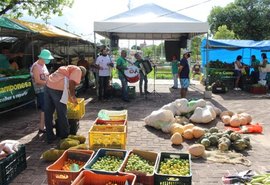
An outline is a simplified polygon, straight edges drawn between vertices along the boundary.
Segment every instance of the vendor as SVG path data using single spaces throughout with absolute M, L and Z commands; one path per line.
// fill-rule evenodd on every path
M 86 73 L 86 69 L 82 66 L 69 65 L 67 66 L 62 66 L 56 71 L 50 75 L 48 79 L 46 84 L 44 93 L 45 109 L 45 122 L 47 137 L 47 141 L 49 144 L 53 142 L 56 138 L 56 137 L 53 131 L 53 115 L 56 109 L 58 120 L 59 126 L 58 128 L 60 138 L 66 138 L 69 134 L 69 124 L 67 116 L 67 105 L 68 99 L 72 103 L 77 104 L 77 100 L 75 95 L 75 91 L 76 85 L 80 84 L 81 81 L 84 77 Z
M 251 77 L 254 84 L 257 84 L 259 80 L 259 68 L 260 62 L 258 59 L 257 60 L 255 55 L 252 55 L 251 58 L 251 68 L 252 66 L 254 70 L 251 72 Z
M 0 56 L 0 69 L 9 69 L 11 68 L 8 57 L 9 51 L 9 49 L 4 47 L 5 48 L 2 48 Z

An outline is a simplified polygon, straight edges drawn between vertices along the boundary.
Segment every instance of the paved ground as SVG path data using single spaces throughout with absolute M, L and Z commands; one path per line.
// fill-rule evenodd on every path
M 170 151 L 174 152 L 178 151 L 185 152 L 189 144 L 184 142 L 182 147 L 172 147 L 169 139 L 170 135 L 164 134 L 160 131 L 145 126 L 142 119 L 162 106 L 179 98 L 179 90 L 171 90 L 172 82 L 167 80 L 157 80 L 155 87 L 157 93 L 153 93 L 146 99 L 138 96 L 138 84 L 136 84 L 137 96 L 131 103 L 123 103 L 120 99 L 115 98 L 107 102 L 96 102 L 93 91 L 89 91 L 79 95 L 87 99 L 86 114 L 80 122 L 80 126 L 78 134 L 88 135 L 88 131 L 96 117 L 99 109 L 110 109 L 122 106 L 129 110 L 128 119 L 128 134 L 127 149 L 130 150 L 136 148 L 144 150 L 150 150 L 158 152 L 163 151 Z M 223 110 L 244 111 L 252 114 L 255 122 L 264 123 L 264 134 L 258 135 L 250 135 L 253 148 L 244 155 L 252 162 L 252 167 L 248 167 L 241 165 L 236 165 L 215 163 L 203 160 L 192 160 L 192 172 L 193 176 L 192 180 L 194 185 L 215 185 L 222 184 L 221 177 L 226 174 L 249 169 L 257 171 L 263 171 L 270 170 L 270 159 L 269 155 L 270 145 L 270 128 L 269 124 L 270 116 L 270 101 L 266 96 L 258 95 L 254 95 L 240 91 L 232 91 L 223 95 L 214 95 L 210 101 Z M 56 143 L 49 145 L 45 142 L 44 136 L 38 134 L 38 115 L 34 106 L 29 106 L 4 114 L 0 115 L 0 140 L 9 139 L 15 139 L 26 145 L 27 162 L 28 167 L 12 181 L 11 185 L 43 185 L 47 184 L 46 168 L 50 163 L 43 162 L 40 158 L 42 152 L 52 147 L 56 147 Z M 190 86 L 190 91 L 187 98 L 203 98 L 203 86 L 197 83 Z M 224 126 L 218 120 L 211 123 L 211 126 L 216 125 L 221 128 Z M 150 79 L 149 91 L 152 91 L 154 87 L 153 83 Z

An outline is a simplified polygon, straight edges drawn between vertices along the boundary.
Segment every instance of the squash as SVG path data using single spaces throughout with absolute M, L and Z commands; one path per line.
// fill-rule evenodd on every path
M 185 125 L 184 126 L 183 128 L 184 130 L 191 129 L 195 126 L 193 125 L 195 124 L 189 123 Z
M 230 117 L 234 115 L 235 114 L 231 111 L 223 111 L 224 112 L 221 112 L 220 116 L 221 118 L 225 115 L 231 116 Z
M 247 113 L 242 113 L 238 115 L 245 117 L 247 121 L 247 123 L 251 123 L 252 119 L 251 115 Z
M 205 134 L 205 130 L 197 126 L 194 126 L 192 129 L 193 135 L 195 138 L 199 138 L 203 136 Z
M 171 134 L 180 133 L 178 134 L 183 134 L 184 130 L 184 127 L 182 125 L 178 124 L 178 125 L 172 128 L 171 130 Z
M 193 133 L 192 129 L 188 129 L 183 132 L 183 137 L 186 139 L 193 139 L 194 135 L 193 137 Z
M 240 125 L 247 125 L 248 124 L 248 120 L 246 119 L 247 118 L 241 115 L 239 115 Z
M 231 117 L 229 115 L 225 115 L 221 118 L 222 120 L 222 122 L 226 125 L 230 125 L 230 121 Z
M 230 120 L 230 126 L 235 127 L 239 127 L 241 124 L 240 120 L 238 116 L 238 114 L 236 114 L 232 116 Z
M 170 141 L 171 139 L 172 144 L 176 145 L 180 145 L 183 141 L 182 135 L 178 133 L 176 133 L 172 135 Z
M 204 152 L 205 152 L 205 148 L 204 145 L 200 144 L 194 144 L 190 146 L 188 150 L 189 153 L 193 156 L 199 157 L 203 156 Z

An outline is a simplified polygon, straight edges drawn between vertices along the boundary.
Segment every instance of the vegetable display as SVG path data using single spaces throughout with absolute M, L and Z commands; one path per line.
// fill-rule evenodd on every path
M 91 169 L 95 170 L 112 171 L 117 171 L 120 167 L 123 162 L 123 159 L 121 158 L 120 157 L 107 155 L 108 156 L 99 157 L 97 161 L 91 166 Z
M 160 163 L 159 174 L 173 175 L 188 176 L 190 173 L 190 167 L 189 160 L 185 159 L 180 159 L 172 158 L 174 159 L 167 158 L 163 159 L 165 160 Z
M 154 170 L 154 164 L 153 164 L 149 161 L 148 161 L 137 155 L 133 153 L 131 153 L 128 158 L 127 164 L 125 168 L 125 172 L 134 172 L 134 171 L 143 173 L 148 174 L 152 174 Z

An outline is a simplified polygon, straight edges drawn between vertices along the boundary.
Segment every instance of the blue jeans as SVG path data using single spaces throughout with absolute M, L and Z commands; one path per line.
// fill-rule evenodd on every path
M 125 77 L 119 77 L 120 81 L 121 81 L 122 89 L 122 99 L 124 100 L 128 100 L 128 83 Z
M 46 86 L 45 89 L 44 93 L 44 97 L 45 105 L 44 103 L 45 111 L 45 123 L 47 136 L 47 140 L 49 141 L 54 139 L 55 135 L 53 131 L 53 115 L 56 109 L 57 114 L 58 124 L 58 126 L 59 130 L 58 130 L 60 138 L 66 138 L 69 134 L 69 125 L 67 117 L 67 105 L 60 102 L 60 100 L 62 96 L 63 91 L 55 90 L 50 88 Z
M 178 82 L 179 76 L 178 78 L 178 73 L 174 74 L 173 75 L 173 80 L 174 84 L 173 87 L 178 88 Z
M 141 71 L 140 74 L 140 78 L 139 85 L 140 93 L 142 93 L 142 88 L 143 82 L 144 80 L 144 92 L 147 93 L 148 84 L 148 80 L 147 75 L 144 75 Z

